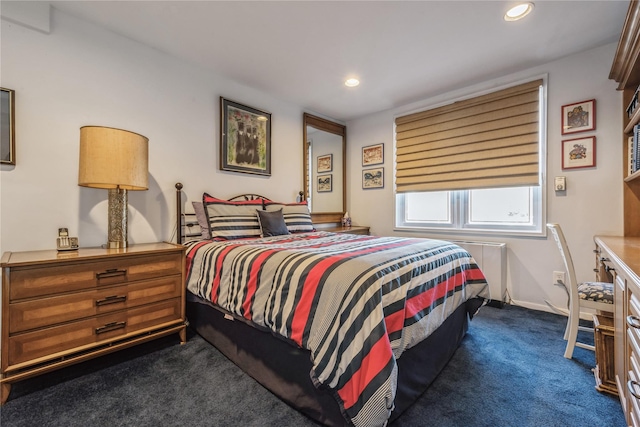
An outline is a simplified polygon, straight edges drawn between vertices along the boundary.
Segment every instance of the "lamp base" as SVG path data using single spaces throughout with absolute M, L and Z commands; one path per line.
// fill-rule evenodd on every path
M 107 248 L 112 249 L 119 249 L 128 247 L 128 230 L 127 226 L 128 212 L 128 194 L 126 189 L 116 188 L 108 190 L 108 237 Z

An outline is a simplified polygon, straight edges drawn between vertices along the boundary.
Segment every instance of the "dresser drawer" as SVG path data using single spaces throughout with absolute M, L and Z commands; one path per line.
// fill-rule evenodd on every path
M 27 300 L 9 305 L 10 318 L 9 333 L 11 334 L 102 314 L 181 296 L 182 288 L 182 275 L 175 275 L 161 278 L 135 282 L 131 284 L 103 288 L 44 298 Z
M 182 270 L 182 253 L 139 256 L 115 257 L 93 261 L 86 261 L 75 263 L 61 263 L 48 266 L 28 267 L 16 267 L 11 269 L 10 276 L 10 301 L 28 298 L 37 297 L 109 285 L 122 284 L 134 281 L 172 275 L 180 275 Z
M 8 371 L 12 371 L 12 366 L 29 362 L 39 363 L 62 356 L 70 350 L 77 352 L 84 346 L 89 351 L 92 344 L 98 344 L 112 340 L 123 339 L 138 332 L 144 332 L 145 328 L 159 328 L 164 324 L 181 322 L 182 301 L 179 297 L 170 300 L 143 306 L 60 325 L 31 332 L 23 333 L 9 337 Z
M 640 427 L 638 416 L 640 413 L 639 408 L 640 410 L 638 399 L 633 396 L 633 394 L 629 393 L 630 399 L 630 410 L 631 426 L 636 427 Z M 628 375 L 630 382 L 637 383 L 637 371 L 630 371 Z M 637 395 L 638 391 L 637 386 L 633 386 L 633 387 Z

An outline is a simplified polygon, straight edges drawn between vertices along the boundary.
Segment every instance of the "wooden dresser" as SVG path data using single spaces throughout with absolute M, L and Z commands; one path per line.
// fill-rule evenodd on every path
M 172 333 L 179 333 L 181 343 L 186 342 L 184 272 L 184 246 L 167 243 L 137 244 L 125 249 L 84 248 L 76 251 L 60 252 L 53 250 L 4 253 L 0 263 L 2 270 L 2 317 L 0 363 L 1 404 L 8 399 L 11 383 Z
M 322 228 L 318 227 L 317 230 L 320 231 L 325 231 L 335 233 L 341 233 L 361 235 L 370 235 L 370 227 L 366 226 L 361 226 L 353 225 L 349 227 L 344 227 L 340 225 L 336 226 L 326 227 Z

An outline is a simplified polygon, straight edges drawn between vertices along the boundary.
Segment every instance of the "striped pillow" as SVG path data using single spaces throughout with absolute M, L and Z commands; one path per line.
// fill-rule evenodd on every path
M 276 211 L 282 208 L 284 220 L 288 230 L 291 233 L 316 231 L 312 222 L 307 202 L 286 204 L 273 202 L 265 202 L 265 207 L 267 211 Z
M 262 199 L 243 201 L 229 201 L 216 198 L 204 192 L 203 197 L 203 205 L 207 213 L 211 238 L 237 239 L 244 238 L 255 238 L 260 237 L 261 232 L 256 210 L 262 210 L 263 206 Z

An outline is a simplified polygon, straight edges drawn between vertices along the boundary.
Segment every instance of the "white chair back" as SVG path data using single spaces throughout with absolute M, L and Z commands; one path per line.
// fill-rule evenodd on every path
M 613 285 L 608 283 L 590 282 L 579 284 L 576 278 L 574 266 L 563 232 L 559 224 L 551 223 L 546 225 L 551 232 L 557 244 L 565 265 L 566 273 L 567 273 L 565 287 L 569 295 L 568 318 L 564 338 L 567 342 L 564 358 L 572 359 L 573 350 L 575 346 L 591 350 L 595 349 L 594 345 L 577 340 L 578 330 L 589 331 L 593 334 L 593 328 L 586 326 L 580 326 L 579 322 L 581 315 L 581 307 L 603 312 L 609 312 L 613 311 L 613 305 L 609 298 L 602 299 L 591 294 L 596 289 L 595 295 L 601 295 L 606 297 L 613 294 Z M 553 309 L 554 306 L 547 302 Z
M 546 225 L 551 232 L 557 244 L 565 265 L 565 267 L 567 274 L 565 286 L 571 294 L 571 298 L 578 297 L 577 285 L 578 287 L 573 261 L 560 225 L 556 223 L 551 223 Z

